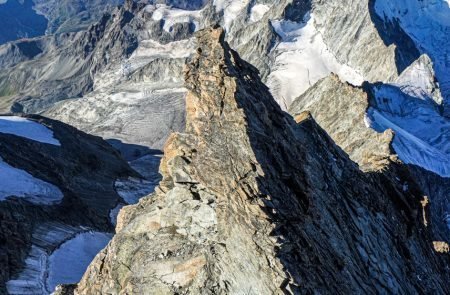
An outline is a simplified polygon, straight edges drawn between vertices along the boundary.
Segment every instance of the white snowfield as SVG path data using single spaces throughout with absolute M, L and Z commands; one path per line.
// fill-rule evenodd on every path
M 189 23 L 195 25 L 196 31 L 199 27 L 199 21 L 201 17 L 201 10 L 187 10 L 172 8 L 166 5 L 156 4 L 158 5 L 150 5 L 146 6 L 146 11 L 150 13 L 153 12 L 152 19 L 156 21 L 164 21 L 163 29 L 167 32 L 171 32 L 174 25 L 178 23 Z
M 56 139 L 54 137 L 53 131 L 44 126 L 43 125 L 29 119 L 17 116 L 0 116 L 0 133 L 12 134 L 18 136 L 26 138 L 43 143 L 52 144 L 52 145 L 61 146 L 60 142 Z
M 59 203 L 63 198 L 63 193 L 55 186 L 42 180 L 36 178 L 27 172 L 23 170 L 15 168 L 4 162 L 0 156 L 0 202 L 11 196 L 19 197 L 27 200 L 35 204 L 44 204 L 49 205 Z
M 327 47 L 323 40 L 322 36 L 315 27 L 314 22 L 314 16 L 312 13 L 305 22 L 301 23 L 283 20 L 279 21 L 272 21 L 272 25 L 278 35 L 282 38 L 282 42 L 275 47 L 275 63 L 267 80 L 267 84 L 275 98 L 283 109 L 287 109 L 294 99 L 302 94 L 319 80 L 327 76 L 332 72 L 337 74 L 341 79 L 354 85 L 361 85 L 364 79 L 357 71 L 350 67 L 339 62 Z

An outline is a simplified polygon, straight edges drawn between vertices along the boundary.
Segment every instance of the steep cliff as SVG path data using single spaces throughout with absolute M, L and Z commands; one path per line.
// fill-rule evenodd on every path
M 165 155 L 160 168 L 163 178 L 156 193 L 121 211 L 114 239 L 96 258 L 75 290 L 75 294 L 178 294 L 182 293 L 205 294 L 254 294 L 351 293 L 448 293 L 448 255 L 435 253 L 428 230 L 422 223 L 425 212 L 420 205 L 420 194 L 414 189 L 406 191 L 386 174 L 372 173 L 364 174 L 309 116 L 297 117 L 298 124 L 277 105 L 266 87 L 260 80 L 256 69 L 244 61 L 225 43 L 223 29 L 206 29 L 197 35 L 197 53 L 185 70 L 186 86 L 189 90 L 186 100 L 186 132 L 172 134 L 165 146 Z

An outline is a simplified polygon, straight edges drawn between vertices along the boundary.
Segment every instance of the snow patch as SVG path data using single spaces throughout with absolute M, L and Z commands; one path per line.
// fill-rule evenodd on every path
M 53 131 L 42 125 L 34 121 L 30 120 L 26 118 L 15 116 L 0 116 L 0 133 L 12 134 L 18 136 L 26 138 L 43 143 L 52 144 L 52 145 L 61 146 L 60 142 L 56 139 L 54 137 Z
M 299 96 L 319 80 L 327 76 L 331 73 L 335 73 L 343 80 L 355 85 L 360 85 L 364 82 L 364 78 L 354 69 L 346 65 L 339 63 L 331 51 L 326 46 L 320 33 L 315 27 L 313 14 L 311 14 L 307 22 L 299 23 L 284 20 L 280 21 L 272 21 L 272 25 L 278 35 L 282 38 L 282 42 L 275 48 L 275 61 L 272 72 L 269 74 L 267 84 L 275 98 L 282 108 L 287 109 L 293 100 Z
M 1 182 L 0 189 L 0 201 L 4 200 L 9 197 L 14 196 L 22 198 L 35 204 L 42 204 L 49 205 L 59 203 L 64 197 L 59 188 L 51 184 L 36 178 L 27 172 L 23 170 L 15 168 L 4 162 L 0 156 L 0 178 Z

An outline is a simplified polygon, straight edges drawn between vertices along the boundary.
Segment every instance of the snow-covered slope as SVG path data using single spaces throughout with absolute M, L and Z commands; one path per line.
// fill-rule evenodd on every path
M 60 202 L 63 198 L 63 194 L 59 188 L 54 185 L 34 177 L 26 171 L 11 166 L 2 159 L 0 153 L 0 177 L 1 181 L 0 190 L 0 200 L 4 200 L 9 197 L 19 197 L 35 204 L 54 204 Z M 27 138 L 36 141 L 53 145 L 60 146 L 60 142 L 54 138 L 53 131 L 42 125 L 26 118 L 14 116 L 0 116 L 0 133 L 9 134 Z
M 445 177 L 450 177 L 450 120 L 442 115 L 440 106 L 436 103 L 436 99 L 440 94 L 434 79 L 433 71 L 429 68 L 426 55 L 422 57 L 405 70 L 395 83 L 375 85 L 372 90 L 373 97 L 372 106 L 368 111 L 369 125 L 376 130 L 381 132 L 389 128 L 395 131 L 393 147 L 403 162 L 416 165 Z

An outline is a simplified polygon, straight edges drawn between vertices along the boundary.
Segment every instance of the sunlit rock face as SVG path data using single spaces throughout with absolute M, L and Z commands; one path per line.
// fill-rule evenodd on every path
M 423 216 L 415 209 L 420 197 L 417 190 L 403 190 L 401 184 L 391 180 L 395 171 L 384 174 L 364 174 L 315 122 L 310 116 L 298 116 L 296 122 L 280 108 L 259 78 L 256 68 L 242 60 L 224 41 L 224 30 L 217 28 L 198 32 L 196 55 L 186 68 L 185 79 L 188 92 L 186 100 L 186 132 L 172 134 L 167 142 L 160 170 L 163 177 L 155 194 L 141 200 L 138 205 L 126 207 L 121 211 L 113 240 L 96 258 L 75 290 L 75 294 L 140 293 L 150 290 L 160 294 L 193 293 L 198 294 L 247 292 L 255 294 L 297 293 L 319 291 L 324 293 L 339 288 L 348 294 L 366 291 L 413 292 L 417 290 L 434 290 L 439 293 L 447 292 L 444 257 L 434 253 L 429 231 L 420 221 Z M 422 284 L 417 278 L 427 268 L 428 282 Z

